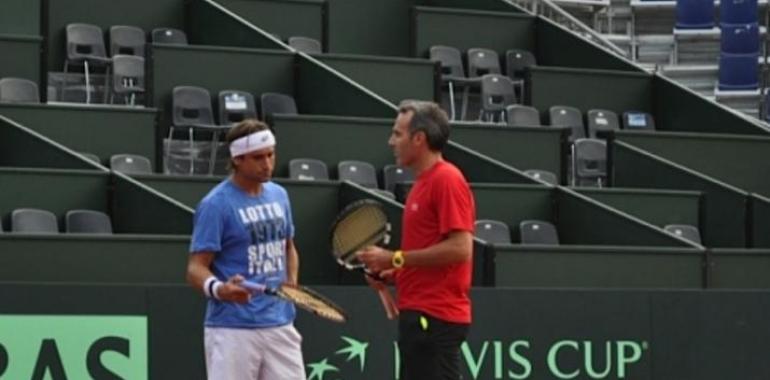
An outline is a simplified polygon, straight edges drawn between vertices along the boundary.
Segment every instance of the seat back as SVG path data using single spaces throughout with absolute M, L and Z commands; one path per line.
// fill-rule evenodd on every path
M 558 245 L 559 243 L 558 233 L 554 225 L 550 222 L 538 220 L 525 220 L 519 223 L 521 244 L 531 244 L 554 245 Z
M 0 80 L 0 102 L 23 103 L 39 103 L 40 101 L 38 87 L 36 83 L 30 80 L 19 78 L 4 78 Z
M 536 65 L 536 59 L 533 53 L 527 50 L 521 49 L 511 49 L 506 51 L 506 74 L 513 79 L 522 79 L 524 73 L 527 68 L 532 67 Z
M 55 234 L 59 233 L 57 218 L 52 212 L 45 210 L 29 208 L 15 209 L 11 215 L 11 230 L 16 233 L 48 233 Z
M 140 92 L 144 92 L 145 84 L 145 61 L 142 57 L 134 55 L 117 55 L 113 57 L 113 90 L 117 93 Z
M 671 233 L 688 240 L 701 245 L 701 237 L 699 231 L 697 227 L 690 225 L 676 224 L 665 225 L 664 230 Z
M 759 57 L 758 53 L 746 54 L 731 54 L 722 52 L 720 55 L 719 64 L 719 89 L 723 91 L 743 91 L 756 90 L 759 85 L 759 66 L 758 61 Z
M 576 180 L 576 185 L 580 186 L 591 185 L 602 185 L 607 173 L 607 150 L 605 141 L 597 139 L 583 138 L 575 141 L 574 146 L 574 169 L 573 174 Z
M 127 174 L 152 174 L 153 171 L 151 161 L 147 158 L 143 156 L 130 154 L 117 154 L 110 157 L 110 166 L 113 171 L 120 172 Z
M 483 219 L 475 221 L 475 236 L 480 239 L 490 244 L 510 244 L 511 242 L 510 230 L 507 224 L 500 221 L 494 220 Z
M 107 58 L 102 29 L 98 26 L 89 24 L 74 23 L 66 25 L 67 56 L 69 61 L 79 61 L 90 57 Z
M 487 74 L 500 74 L 501 72 L 498 54 L 493 50 L 482 48 L 472 48 L 467 51 L 468 69 L 468 77 L 480 77 Z
M 415 179 L 414 173 L 411 169 L 398 166 L 396 165 L 391 164 L 383 166 L 383 181 L 384 189 L 394 193 L 397 184 L 402 183 L 413 182 Z
M 500 74 L 485 74 L 481 80 L 481 91 L 482 109 L 487 112 L 499 112 L 504 111 L 506 107 L 516 102 L 516 98 L 512 81 L 507 77 Z
M 506 107 L 507 119 L 507 124 L 513 126 L 541 126 L 539 111 L 535 107 L 516 104 L 517 105 L 510 105 Z
M 621 129 L 617 114 L 611 111 L 599 109 L 592 109 L 587 112 L 587 120 L 588 138 L 596 138 L 598 133 L 599 134 Z
M 346 160 L 338 163 L 338 179 L 341 181 L 347 180 L 369 188 L 378 188 L 378 185 L 376 171 L 373 165 L 367 162 L 354 160 Z
M 218 97 L 219 125 L 228 125 L 240 122 L 245 119 L 257 119 L 258 115 L 252 93 L 236 90 L 224 90 L 219 93 Z
M 288 42 L 289 46 L 290 46 L 301 52 L 312 54 L 322 53 L 322 47 L 321 43 L 317 40 L 312 38 L 300 36 L 292 36 L 294 37 L 289 37 Z
M 65 230 L 69 233 L 84 233 L 107 234 L 111 234 L 113 231 L 111 221 L 108 215 L 100 211 L 79 209 L 68 211 L 65 216 Z
M 430 56 L 430 60 L 440 62 L 442 77 L 446 77 L 465 78 L 466 76 L 462 59 L 461 52 L 456 48 L 448 46 L 437 45 L 431 47 L 429 51 Z
M 153 43 L 176 44 L 187 45 L 188 43 L 186 35 L 183 31 L 177 29 L 171 28 L 157 28 L 153 29 L 151 34 Z
M 316 159 L 303 158 L 291 159 L 289 165 L 289 176 L 291 179 L 304 180 L 328 180 L 329 178 L 327 165 L 324 162 Z
M 750 24 L 758 22 L 758 0 L 721 0 L 719 15 L 720 23 L 727 24 Z
M 760 48 L 760 38 L 759 27 L 757 23 L 745 24 L 729 24 L 721 23 L 721 52 L 733 54 L 759 54 Z
M 210 93 L 204 88 L 192 86 L 178 86 L 173 89 L 172 102 L 173 125 L 177 126 L 194 125 L 215 125 L 212 109 Z
M 623 113 L 622 122 L 623 129 L 630 130 L 653 131 L 656 129 L 653 117 L 649 113 L 637 111 L 627 111 Z
M 549 110 L 550 126 L 561 126 L 568 127 L 571 129 L 570 142 L 580 138 L 584 138 L 586 135 L 581 111 L 577 108 L 566 106 L 560 106 L 552 106 Z
M 110 29 L 110 56 L 123 55 L 131 55 L 143 57 L 145 56 L 145 51 L 146 39 L 144 31 L 138 27 L 130 26 L 112 26 Z
M 553 185 L 558 185 L 559 181 L 557 175 L 549 171 L 536 169 L 530 169 L 523 172 L 531 177 L 547 183 Z
M 297 106 L 293 97 L 285 94 L 268 92 L 261 95 L 261 113 L 264 121 L 268 121 L 271 119 L 273 114 L 287 114 L 294 115 L 298 114 Z
M 676 28 L 681 29 L 708 29 L 713 28 L 715 24 L 714 11 L 714 0 L 676 0 Z

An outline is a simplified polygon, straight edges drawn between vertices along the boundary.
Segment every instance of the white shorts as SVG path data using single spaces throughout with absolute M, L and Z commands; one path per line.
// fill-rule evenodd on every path
M 292 324 L 282 326 L 266 328 L 247 329 L 216 327 L 204 327 L 204 340 L 208 380 L 277 380 L 302 380 L 306 379 L 301 348 L 302 337 Z

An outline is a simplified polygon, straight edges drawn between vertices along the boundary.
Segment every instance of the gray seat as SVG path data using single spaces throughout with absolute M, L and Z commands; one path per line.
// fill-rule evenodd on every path
M 252 93 L 236 90 L 224 90 L 219 92 L 218 99 L 219 125 L 231 125 L 246 119 L 257 119 L 258 116 Z
M 611 131 L 619 130 L 620 127 L 617 115 L 612 111 L 597 109 L 592 109 L 587 112 L 587 117 L 588 137 L 593 138 L 602 137 Z
M 112 26 L 110 29 L 110 55 L 113 57 L 117 55 L 130 55 L 144 57 L 145 53 L 146 38 L 143 30 L 137 27 L 131 26 Z
M 132 105 L 136 104 L 136 96 L 145 93 L 145 62 L 143 57 L 132 55 L 117 55 L 113 57 L 112 84 L 112 88 L 111 103 L 114 103 L 116 97 L 122 98 L 124 103 Z
M 481 108 L 479 118 L 480 120 L 505 122 L 506 116 L 506 107 L 516 102 L 515 94 L 512 81 L 506 76 L 499 74 L 485 74 L 481 80 Z
M 519 223 L 521 245 L 522 244 L 560 245 L 557 231 L 554 225 L 550 222 L 538 220 L 525 220 Z
M 510 230 L 507 224 L 500 221 L 483 219 L 475 221 L 475 236 L 480 239 L 490 244 L 511 244 L 511 239 Z
M 430 60 L 440 63 L 442 85 L 447 86 L 449 94 L 450 112 L 450 120 L 457 120 L 458 114 L 456 110 L 455 93 L 455 87 L 461 87 L 463 91 L 461 110 L 459 118 L 464 120 L 467 109 L 468 94 L 470 82 L 466 75 L 461 53 L 458 49 L 448 46 L 435 45 L 429 49 Z
M 573 165 L 573 175 L 574 177 L 573 184 L 577 186 L 596 186 L 601 187 L 606 183 L 607 167 L 607 150 L 605 140 L 583 138 L 576 140 L 574 144 Z
M 154 28 L 151 33 L 152 43 L 174 44 L 187 45 L 188 43 L 186 35 L 183 31 L 177 29 L 171 28 Z
M 110 166 L 113 171 L 120 172 L 127 174 L 151 174 L 153 173 L 151 161 L 147 158 L 139 155 L 127 154 L 117 154 L 110 157 Z
M 15 209 L 11 215 L 11 231 L 17 233 L 34 233 L 55 234 L 59 233 L 57 218 L 52 212 L 45 210 L 29 208 Z
M 173 89 L 172 108 L 172 124 L 169 129 L 167 149 L 167 160 L 171 151 L 171 142 L 176 129 L 186 130 L 189 143 L 189 174 L 195 174 L 194 162 L 196 153 L 195 144 L 195 131 L 202 131 L 210 134 L 212 143 L 208 170 L 208 174 L 213 174 L 215 163 L 217 142 L 220 132 L 227 130 L 229 126 L 220 126 L 215 124 L 212 108 L 211 98 L 208 90 L 200 87 L 190 86 L 178 86 Z
M 581 111 L 576 108 L 567 106 L 560 106 L 553 106 L 549 109 L 550 125 L 553 126 L 559 126 L 568 127 L 572 130 L 569 139 L 572 142 L 578 139 L 586 137 L 585 129 Z
M 322 47 L 321 43 L 317 40 L 312 38 L 301 36 L 294 36 L 288 38 L 288 45 L 299 51 L 309 54 L 313 54 L 322 53 Z
M 628 130 L 650 131 L 654 131 L 656 129 L 653 117 L 649 113 L 636 111 L 628 111 L 623 113 L 622 122 L 623 129 Z
M 676 224 L 665 225 L 664 230 L 671 233 L 698 244 L 701 244 L 701 237 L 698 228 L 692 225 Z
M 501 73 L 499 56 L 495 51 L 484 48 L 471 48 L 467 50 L 468 72 L 468 77 L 472 78 L 479 77 L 489 74 L 499 74 Z
M 395 192 L 396 185 L 400 183 L 405 183 L 414 181 L 415 177 L 413 171 L 409 169 L 390 164 L 383 167 L 383 181 L 384 189 L 391 192 Z
M 113 232 L 111 221 L 108 215 L 99 211 L 79 209 L 80 210 L 71 210 L 66 213 L 65 220 L 66 232 L 71 233 L 83 233 L 106 234 L 112 234 Z
M 90 76 L 91 72 L 91 68 L 104 68 L 105 74 L 105 78 L 109 76 L 109 71 L 111 60 L 107 57 L 102 30 L 99 26 L 88 24 L 74 23 L 66 25 L 66 58 L 64 66 L 64 73 L 69 72 L 70 66 L 78 66 L 82 65 L 85 76 L 85 83 L 86 103 L 91 103 L 91 93 L 93 89 Z M 108 92 L 105 85 L 104 96 L 104 101 Z M 62 98 L 67 99 L 66 95 L 62 93 Z M 68 86 L 64 86 L 64 90 L 69 90 Z
M 525 80 L 526 70 L 531 67 L 536 66 L 536 59 L 533 53 L 527 50 L 521 49 L 510 49 L 506 51 L 505 59 L 506 63 L 506 74 L 520 90 L 519 95 L 522 99 L 524 97 L 525 89 Z
M 525 170 L 525 174 L 531 177 L 547 183 L 553 185 L 558 185 L 559 183 L 557 175 L 549 171 L 535 169 Z
M 338 163 L 338 179 L 341 181 L 347 180 L 358 184 L 365 187 L 377 189 L 378 185 L 376 171 L 373 165 L 367 162 L 354 160 L 346 160 Z
M 9 77 L 0 79 L 0 102 L 15 103 L 40 103 L 39 93 L 37 84 L 33 81 L 21 78 L 14 78 Z
M 507 124 L 513 126 L 541 126 L 539 111 L 534 107 L 518 104 L 513 105 L 506 106 Z
M 272 116 L 275 114 L 283 114 L 294 115 L 298 114 L 298 110 L 295 101 L 293 97 L 285 94 L 268 92 L 261 95 L 260 102 L 261 114 L 265 122 L 272 125 Z
M 289 165 L 289 176 L 291 179 L 304 180 L 328 180 L 329 178 L 327 165 L 324 162 L 316 159 L 303 158 L 291 159 Z

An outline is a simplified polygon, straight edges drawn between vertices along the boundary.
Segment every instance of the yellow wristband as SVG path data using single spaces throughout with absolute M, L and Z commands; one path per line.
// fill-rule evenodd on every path
M 399 269 L 403 267 L 405 262 L 404 256 L 402 250 L 396 250 L 393 255 L 392 258 L 391 262 L 393 267 L 397 269 Z

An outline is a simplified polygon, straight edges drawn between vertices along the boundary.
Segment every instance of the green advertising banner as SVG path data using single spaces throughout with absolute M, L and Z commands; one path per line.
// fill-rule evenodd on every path
M 92 316 L 66 315 L 1 315 L 0 320 L 0 378 L 5 379 L 125 379 L 146 380 L 148 376 L 148 324 L 146 316 Z

